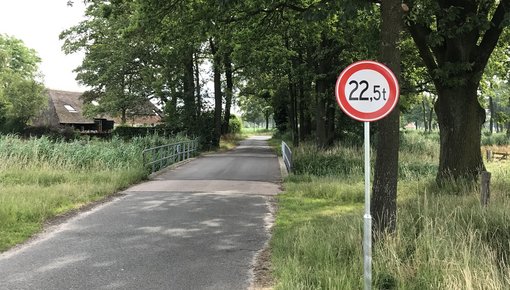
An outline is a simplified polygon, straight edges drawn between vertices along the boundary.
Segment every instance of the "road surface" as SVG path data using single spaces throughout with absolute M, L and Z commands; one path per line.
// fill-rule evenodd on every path
M 277 158 L 268 146 L 264 137 L 254 137 L 244 141 L 234 150 L 225 153 L 211 154 L 200 157 L 182 166 L 159 175 L 152 180 L 129 188 L 119 198 L 73 218 L 53 228 L 27 244 L 4 253 L 0 255 L 0 289 L 202 289 L 245 289 L 249 287 L 252 276 L 252 265 L 255 254 L 262 249 L 268 238 L 266 229 L 269 212 L 269 199 L 279 191 L 280 172 Z

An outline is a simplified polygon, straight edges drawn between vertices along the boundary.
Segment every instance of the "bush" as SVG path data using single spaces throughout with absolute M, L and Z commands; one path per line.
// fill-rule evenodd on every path
M 153 127 L 137 127 L 121 126 L 117 126 L 113 131 L 113 135 L 125 139 L 130 139 L 136 137 L 141 137 L 154 135 L 167 136 L 171 134 L 166 128 L 161 126 Z
M 232 115 L 230 116 L 229 125 L 229 132 L 227 133 L 234 134 L 240 134 L 241 132 L 242 127 L 242 123 L 241 119 L 234 115 Z
M 495 133 L 491 134 L 490 132 L 485 132 L 482 136 L 482 145 L 487 146 L 491 146 L 495 145 L 500 146 L 510 145 L 510 139 L 508 135 L 502 132 L 500 133 Z

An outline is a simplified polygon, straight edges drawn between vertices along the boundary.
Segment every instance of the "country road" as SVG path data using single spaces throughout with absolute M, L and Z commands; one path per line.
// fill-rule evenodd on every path
M 279 191 L 280 171 L 277 157 L 267 145 L 266 137 L 252 137 L 233 150 L 228 152 L 204 155 L 186 164 L 158 175 L 150 181 L 128 188 L 117 198 L 49 229 L 27 244 L 0 254 L 0 289 L 209 289 L 246 289 L 251 285 L 253 257 L 263 248 L 269 237 L 266 230 L 267 220 L 270 216 L 269 201 Z

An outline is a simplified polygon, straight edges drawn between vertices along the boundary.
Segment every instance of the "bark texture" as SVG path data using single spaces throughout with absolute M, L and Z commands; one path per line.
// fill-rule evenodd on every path
M 396 231 L 397 193 L 398 169 L 399 131 L 399 118 L 400 114 L 398 105 L 388 116 L 377 123 L 379 131 L 377 141 L 377 148 L 371 206 L 371 210 L 373 218 L 373 232 L 376 239 L 380 234 L 387 233 L 392 233 Z M 401 0 L 386 0 L 381 3 L 381 14 L 382 18 L 381 29 L 381 42 L 380 61 L 387 65 L 398 78 L 401 72 L 400 63 L 400 53 L 397 46 L 402 26 Z
M 478 85 L 473 84 L 469 87 L 445 88 L 437 91 L 439 96 L 435 106 L 435 110 L 438 117 L 438 122 L 440 130 L 440 161 L 437 179 L 439 185 L 451 179 L 468 178 L 476 181 L 481 171 L 485 169 L 482 158 L 480 149 L 481 137 L 481 127 L 485 120 L 485 111 L 480 105 L 477 99 L 477 89 Z

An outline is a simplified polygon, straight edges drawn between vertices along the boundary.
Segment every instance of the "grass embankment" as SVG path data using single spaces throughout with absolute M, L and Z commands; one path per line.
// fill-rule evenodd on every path
M 510 282 L 510 199 L 510 162 L 488 163 L 488 170 L 492 172 L 491 203 L 487 209 L 481 209 L 479 201 L 479 193 L 477 188 L 459 186 L 439 189 L 434 181 L 438 160 L 439 149 L 437 136 L 413 132 L 402 135 L 400 159 L 400 179 L 398 193 L 398 231 L 396 235 L 373 245 L 373 289 L 508 289 Z M 363 289 L 362 234 L 363 190 L 363 168 L 361 148 L 346 148 L 341 146 L 322 152 L 309 145 L 294 149 L 295 174 L 285 180 L 285 192 L 278 197 L 279 209 L 271 245 L 272 257 L 272 271 L 276 281 L 275 289 Z
M 99 200 L 145 178 L 147 174 L 142 165 L 141 151 L 145 148 L 177 141 L 158 137 L 135 138 L 127 142 L 115 138 L 110 141 L 93 141 L 55 142 L 46 138 L 25 140 L 10 136 L 0 136 L 0 252 L 12 246 L 25 240 L 36 232 L 40 230 L 44 222 L 51 218 L 82 206 L 88 203 Z

